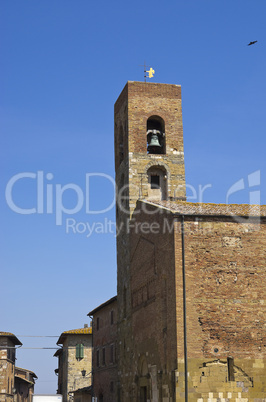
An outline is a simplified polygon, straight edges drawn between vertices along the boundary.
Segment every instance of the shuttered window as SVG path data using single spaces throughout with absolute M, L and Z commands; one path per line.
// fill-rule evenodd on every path
M 82 344 L 77 344 L 76 347 L 76 359 L 83 359 L 84 357 L 84 345 Z

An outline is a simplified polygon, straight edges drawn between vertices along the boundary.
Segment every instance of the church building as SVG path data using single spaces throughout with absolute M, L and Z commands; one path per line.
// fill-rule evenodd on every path
M 118 232 L 117 243 L 117 358 L 118 369 L 117 399 L 122 402 L 173 402 L 177 401 L 202 402 L 266 402 L 266 224 L 266 206 L 252 205 L 190 203 L 186 201 L 186 188 L 184 162 L 181 87 L 176 85 L 135 82 L 127 82 L 115 105 L 115 162 L 117 193 L 116 214 Z

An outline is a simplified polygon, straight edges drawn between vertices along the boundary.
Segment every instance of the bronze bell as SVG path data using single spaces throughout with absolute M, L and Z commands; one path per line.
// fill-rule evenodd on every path
M 161 133 L 157 130 L 150 130 L 152 131 L 150 135 L 150 141 L 148 145 L 148 150 L 150 150 L 152 148 L 156 147 L 157 149 L 162 147 L 161 146 L 159 140 L 158 133 Z

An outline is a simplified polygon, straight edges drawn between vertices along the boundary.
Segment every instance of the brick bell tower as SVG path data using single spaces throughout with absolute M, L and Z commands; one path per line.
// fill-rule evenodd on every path
M 181 98 L 181 86 L 168 84 L 136 82 L 129 81 L 126 85 L 115 103 L 115 163 L 117 192 L 116 215 L 117 228 L 118 232 L 117 240 L 118 332 L 118 370 L 120 381 L 120 388 L 119 392 L 121 401 L 129 400 L 130 392 L 128 386 L 130 373 L 131 353 L 133 353 L 133 341 L 131 331 L 131 301 L 130 278 L 130 237 L 129 230 L 130 220 L 138 199 L 159 200 L 186 200 L 183 141 L 183 132 Z
M 128 195 L 129 201 L 128 206 L 132 215 L 137 199 L 160 199 L 164 200 L 173 199 L 185 200 L 186 195 L 185 182 L 182 115 L 181 98 L 181 86 L 165 84 L 160 84 L 137 82 L 128 82 L 121 93 L 115 105 L 115 159 L 116 181 L 119 191 L 125 186 L 124 196 Z

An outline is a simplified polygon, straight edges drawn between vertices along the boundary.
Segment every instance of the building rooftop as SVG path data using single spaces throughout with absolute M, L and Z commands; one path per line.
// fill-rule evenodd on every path
M 31 385 L 33 385 L 36 383 L 33 381 L 31 381 L 27 379 L 16 374 L 15 373 L 15 378 L 17 382 L 18 380 L 22 382 L 24 382 Z
M 22 345 L 22 344 L 14 334 L 9 332 L 4 332 L 0 331 L 0 337 L 6 337 L 10 338 L 15 345 Z
M 68 335 L 88 335 L 92 334 L 92 328 L 90 327 L 83 327 L 85 328 L 77 329 L 76 329 L 65 331 L 61 334 L 58 340 L 57 344 L 62 344 Z
M 117 301 L 117 296 L 115 296 L 113 297 L 100 305 L 86 315 L 91 316 L 92 316 L 97 312 L 108 305 L 116 301 Z
M 61 353 L 62 355 L 63 349 L 61 346 L 54 354 L 53 356 L 56 357 L 60 356 Z
M 36 378 L 38 378 L 36 374 L 31 370 L 26 369 L 19 367 L 16 366 L 15 369 L 15 374 L 19 376 L 19 373 L 17 372 L 22 372 L 26 374 L 27 373 L 31 374 L 33 377 L 34 378 L 38 379 Z
M 88 386 L 86 387 L 80 388 L 71 392 L 72 393 L 75 395 L 78 394 L 82 394 L 84 393 L 91 394 L 92 390 L 92 386 Z
M 235 204 L 225 204 L 203 203 L 195 203 L 183 201 L 154 201 L 142 200 L 142 202 L 162 208 L 176 214 L 183 215 L 221 216 L 226 216 L 231 217 L 235 216 L 250 217 L 266 217 L 266 205 Z

